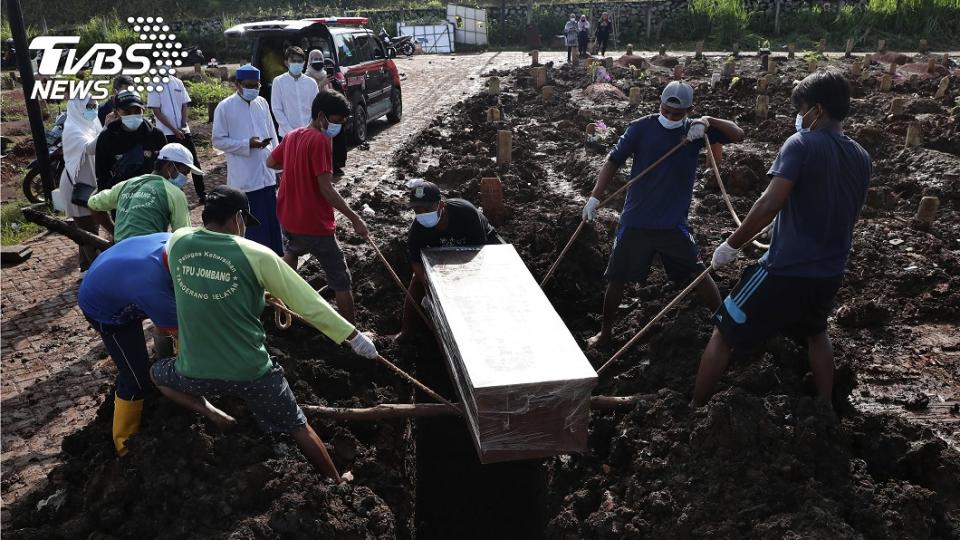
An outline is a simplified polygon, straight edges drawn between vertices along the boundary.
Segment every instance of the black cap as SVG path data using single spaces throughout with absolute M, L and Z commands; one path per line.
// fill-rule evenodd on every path
M 409 202 L 412 207 L 431 207 L 442 199 L 440 188 L 434 183 L 426 181 L 419 181 L 410 185 L 410 197 Z
M 204 222 L 211 221 L 218 223 L 224 222 L 238 211 L 242 212 L 247 224 L 251 226 L 260 226 L 260 221 L 250 213 L 249 201 L 245 193 L 237 188 L 225 185 L 221 185 L 214 188 L 207 194 L 203 212 Z
M 128 90 L 126 90 L 119 93 L 116 98 L 116 104 L 119 109 L 126 109 L 132 106 L 138 106 L 145 109 L 145 105 L 138 93 Z

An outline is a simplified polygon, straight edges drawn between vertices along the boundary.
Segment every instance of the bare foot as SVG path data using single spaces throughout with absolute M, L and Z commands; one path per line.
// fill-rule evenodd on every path
M 610 343 L 610 339 L 611 339 L 609 334 L 602 331 L 587 340 L 587 348 L 601 348 L 606 346 Z
M 236 419 L 228 414 L 209 403 L 209 402 L 205 400 L 206 410 L 203 415 L 216 424 L 221 431 L 229 431 L 236 427 L 238 423 Z

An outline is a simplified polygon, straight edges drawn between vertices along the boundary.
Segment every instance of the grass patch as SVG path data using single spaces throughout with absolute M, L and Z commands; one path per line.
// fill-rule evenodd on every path
M 202 111 L 204 122 L 206 118 L 207 105 L 212 102 L 217 103 L 229 96 L 236 91 L 235 87 L 229 83 L 223 82 L 218 79 L 207 78 L 199 81 L 184 80 L 184 84 L 191 98 L 191 108 Z
M 0 243 L 4 246 L 9 246 L 18 244 L 29 238 L 38 234 L 44 230 L 39 225 L 26 221 L 21 211 L 21 207 L 30 205 L 25 199 L 19 199 L 17 200 L 0 204 Z

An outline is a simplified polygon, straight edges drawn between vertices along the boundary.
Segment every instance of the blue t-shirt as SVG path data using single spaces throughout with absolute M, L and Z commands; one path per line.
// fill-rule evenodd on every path
M 791 181 L 794 186 L 785 205 L 778 214 L 770 249 L 760 260 L 771 275 L 824 278 L 840 276 L 844 271 L 852 242 L 852 232 L 865 198 L 872 169 L 870 156 L 861 146 L 838 130 L 821 129 L 792 135 L 784 144 L 768 173 L 770 177 L 779 176 Z
M 687 229 L 687 219 L 693 192 L 699 152 L 704 146 L 704 139 L 698 139 L 688 144 L 659 165 L 628 189 L 624 207 L 621 214 L 618 234 L 626 227 L 663 230 L 678 228 Z M 628 158 L 633 157 L 630 178 L 634 177 L 661 157 L 686 137 L 690 121 L 686 121 L 682 127 L 670 130 L 663 127 L 658 120 L 657 114 L 632 121 L 607 158 L 621 166 Z M 706 132 L 712 143 L 728 144 L 731 140 L 714 128 L 710 128 Z
M 88 270 L 79 289 L 78 304 L 85 315 L 99 323 L 117 325 L 149 317 L 158 329 L 177 329 L 176 307 L 170 274 L 166 267 L 163 257 L 164 247 L 171 236 L 168 232 L 152 234 L 128 238 L 109 248 L 98 256 Z

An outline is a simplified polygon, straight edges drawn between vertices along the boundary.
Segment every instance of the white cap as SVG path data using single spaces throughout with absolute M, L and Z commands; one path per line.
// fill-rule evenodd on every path
M 177 143 L 168 143 L 160 151 L 157 159 L 171 161 L 188 166 L 192 171 L 198 174 L 203 174 L 203 171 L 194 165 L 193 157 L 189 150 L 184 145 Z

